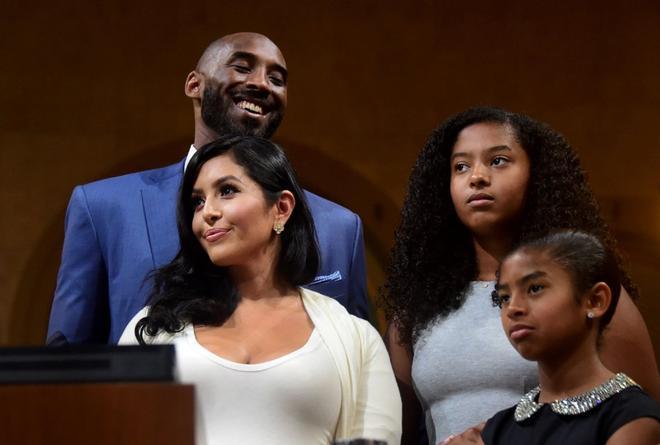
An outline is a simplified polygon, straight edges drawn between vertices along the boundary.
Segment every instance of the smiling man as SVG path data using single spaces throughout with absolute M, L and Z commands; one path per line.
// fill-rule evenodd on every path
M 184 88 L 186 96 L 192 99 L 194 116 L 194 140 L 185 160 L 166 167 L 98 181 L 75 188 L 67 210 L 62 257 L 47 335 L 51 341 L 75 343 L 116 343 L 129 320 L 146 304 L 151 290 L 149 272 L 172 261 L 179 248 L 176 220 L 176 196 L 187 162 L 201 146 L 227 134 L 251 135 L 271 138 L 281 122 L 287 105 L 287 67 L 279 48 L 265 36 L 254 33 L 237 33 L 216 40 L 207 47 L 194 70 L 187 76 Z M 321 265 L 317 277 L 306 287 L 335 298 L 353 314 L 366 318 L 368 313 L 363 236 L 360 218 L 351 211 L 311 193 L 305 192 L 314 219 L 321 256 Z
M 185 86 L 186 95 L 193 99 L 195 118 L 195 146 L 200 146 L 225 134 L 240 134 L 270 138 L 275 132 L 282 120 L 287 101 L 287 71 L 284 59 L 278 47 L 265 36 L 251 33 L 239 33 L 224 37 L 212 43 L 205 51 L 199 61 L 195 70 L 188 75 Z

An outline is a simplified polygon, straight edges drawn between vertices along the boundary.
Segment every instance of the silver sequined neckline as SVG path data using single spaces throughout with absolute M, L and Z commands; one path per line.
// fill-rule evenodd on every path
M 635 386 L 640 387 L 637 383 L 623 373 L 617 373 L 616 375 L 604 383 L 583 394 L 551 402 L 551 408 L 553 412 L 563 415 L 574 415 L 581 414 L 590 410 L 597 406 L 605 400 L 629 387 Z M 517 422 L 521 422 L 533 416 L 544 404 L 536 402 L 536 398 L 540 392 L 540 387 L 537 387 L 525 394 L 517 405 L 515 410 L 514 417 Z

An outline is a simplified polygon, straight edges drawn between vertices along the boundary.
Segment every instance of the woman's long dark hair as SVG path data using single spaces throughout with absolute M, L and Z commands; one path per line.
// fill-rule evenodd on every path
M 495 108 L 478 107 L 469 109 L 450 118 L 434 130 L 420 154 L 412 171 L 388 270 L 388 278 L 381 297 L 388 319 L 396 324 L 403 345 L 412 345 L 421 331 L 437 316 L 446 315 L 463 305 L 469 284 L 478 274 L 472 235 L 457 217 L 450 194 L 450 159 L 452 150 L 460 132 L 466 127 L 480 123 L 494 123 L 509 126 L 530 159 L 530 176 L 523 210 L 514 246 L 522 241 L 538 238 L 558 229 L 574 229 L 593 234 L 609 249 L 615 253 L 623 285 L 633 296 L 637 296 L 637 289 L 624 269 L 613 238 L 600 215 L 599 207 L 589 187 L 577 155 L 563 137 L 548 126 L 523 115 Z
M 298 184 L 294 170 L 282 150 L 269 140 L 250 136 L 227 136 L 201 147 L 187 166 L 178 198 L 177 223 L 180 241 L 180 250 L 172 262 L 152 273 L 154 286 L 149 299 L 150 309 L 148 315 L 137 323 L 135 330 L 139 342 L 144 343 L 143 334 L 154 336 L 160 331 L 173 333 L 182 330 L 186 323 L 209 325 L 222 325 L 235 310 L 239 301 L 239 296 L 225 268 L 214 265 L 192 231 L 194 205 L 191 194 L 201 168 L 208 160 L 221 155 L 229 155 L 261 187 L 267 204 L 274 204 L 283 190 L 288 190 L 293 194 L 296 204 L 283 232 L 279 235 L 281 242 L 276 269 L 277 277 L 290 285 L 297 286 L 307 283 L 315 277 L 320 262 L 313 220 L 302 189 Z

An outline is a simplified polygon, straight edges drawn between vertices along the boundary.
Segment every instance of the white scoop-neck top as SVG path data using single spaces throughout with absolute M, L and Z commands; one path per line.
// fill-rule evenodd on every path
M 315 329 L 301 348 L 269 361 L 253 364 L 238 363 L 219 356 L 202 346 L 196 339 L 192 325 L 187 325 L 182 333 L 175 340 L 179 377 L 182 382 L 196 384 L 197 417 L 196 445 L 225 444 L 327 444 L 332 442 L 339 417 L 341 392 L 339 376 L 332 357 Z

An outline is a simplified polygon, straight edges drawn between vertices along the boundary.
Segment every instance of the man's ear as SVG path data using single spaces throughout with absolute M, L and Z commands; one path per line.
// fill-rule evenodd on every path
M 202 95 L 203 89 L 203 75 L 197 71 L 193 71 L 188 74 L 185 82 L 184 89 L 186 96 L 192 99 L 200 99 Z
M 285 190 L 280 193 L 280 195 L 274 205 L 275 217 L 275 221 L 285 225 L 290 217 L 296 204 L 295 197 L 289 190 Z
M 610 288 L 605 282 L 598 282 L 591 288 L 586 297 L 585 302 L 587 312 L 593 314 L 593 318 L 599 318 L 603 316 L 611 303 L 612 295 Z

